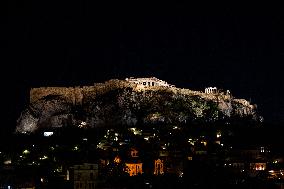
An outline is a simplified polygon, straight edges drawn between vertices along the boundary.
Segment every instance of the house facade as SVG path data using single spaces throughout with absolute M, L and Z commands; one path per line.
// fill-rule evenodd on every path
M 98 164 L 85 163 L 80 165 L 75 165 L 73 166 L 74 174 L 73 178 L 74 184 L 74 189 L 83 189 L 81 188 L 88 189 L 95 189 L 96 187 L 96 182 L 98 178 Z

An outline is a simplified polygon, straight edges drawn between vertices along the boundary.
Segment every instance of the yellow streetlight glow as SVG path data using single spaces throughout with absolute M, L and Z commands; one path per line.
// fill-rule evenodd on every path
M 29 150 L 25 149 L 23 152 L 23 154 L 29 154 L 31 152 Z

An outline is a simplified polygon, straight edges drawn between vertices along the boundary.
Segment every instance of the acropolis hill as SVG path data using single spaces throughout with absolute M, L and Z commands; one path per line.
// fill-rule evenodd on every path
M 228 90 L 224 91 L 220 90 L 215 87 L 207 87 L 204 92 L 200 91 L 194 91 L 189 89 L 179 88 L 155 77 L 143 78 L 135 78 L 131 77 L 124 80 L 113 79 L 102 83 L 96 83 L 92 86 L 60 87 L 48 87 L 32 88 L 30 91 L 30 101 L 29 108 L 23 111 L 18 121 L 17 131 L 22 132 L 33 132 L 39 127 L 45 127 L 49 125 L 53 127 L 61 127 L 68 123 L 76 124 L 82 122 L 91 127 L 116 124 L 134 125 L 140 122 L 145 123 L 157 122 L 176 123 L 191 121 L 202 117 L 211 121 L 233 116 L 245 117 L 250 116 L 254 119 L 258 119 L 256 112 L 256 106 L 250 104 L 246 99 L 235 99 Z M 79 119 L 74 116 L 74 109 L 79 109 L 84 114 Z M 109 114 L 109 117 L 103 117 Z M 115 117 L 115 121 L 111 121 Z
M 158 79 L 154 77 L 148 78 L 127 78 L 124 80 L 110 80 L 104 83 L 96 83 L 92 86 L 67 87 L 50 87 L 32 88 L 30 92 L 30 102 L 32 103 L 46 96 L 51 95 L 59 95 L 65 98 L 69 102 L 73 104 L 82 104 L 83 98 L 90 95 L 94 97 L 98 94 L 104 93 L 106 91 L 110 90 L 114 88 L 125 88 L 129 87 L 135 90 L 156 90 L 160 88 L 176 88 L 172 85 L 171 85 L 164 81 Z
M 90 96 L 94 97 L 99 94 L 103 93 L 114 88 L 125 88 L 129 87 L 137 91 L 166 89 L 171 91 L 175 93 L 187 94 L 198 95 L 205 99 L 213 100 L 217 100 L 216 95 L 222 99 L 226 99 L 231 98 L 230 92 L 228 91 L 224 92 L 218 91 L 216 87 L 210 87 L 205 89 L 205 92 L 199 91 L 193 91 L 189 89 L 178 88 L 173 85 L 169 84 L 166 82 L 158 79 L 154 77 L 148 78 L 127 78 L 124 80 L 119 80 L 115 79 L 107 81 L 104 83 L 96 83 L 92 86 L 87 86 L 65 87 L 48 87 L 32 88 L 30 91 L 30 103 L 36 102 L 44 97 L 51 95 L 58 95 L 62 97 L 69 102 L 75 105 L 79 105 L 82 104 L 83 98 Z M 241 103 L 246 106 L 250 106 L 249 102 L 244 99 L 236 99 Z

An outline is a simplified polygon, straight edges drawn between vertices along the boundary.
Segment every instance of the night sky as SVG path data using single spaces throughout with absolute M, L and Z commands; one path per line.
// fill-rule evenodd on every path
M 29 88 L 33 87 L 48 86 L 60 86 L 89 85 L 114 78 L 123 79 L 130 76 L 139 77 L 154 76 L 182 88 L 187 88 L 204 91 L 204 87 L 213 86 L 230 90 L 235 97 L 248 99 L 257 104 L 260 112 L 264 117 L 265 121 L 271 123 L 282 123 L 284 119 L 283 79 L 284 41 L 284 19 L 278 15 L 242 14 L 231 9 L 210 12 L 197 10 L 184 4 L 153 7 L 135 6 L 128 8 L 122 5 L 116 6 L 95 5 L 90 2 L 86 2 L 78 4 L 30 4 L 15 5 L 12 11 L 2 14 L 0 23 L 1 77 L 1 95 L 2 99 L 1 132 L 13 130 L 21 110 L 27 105 Z

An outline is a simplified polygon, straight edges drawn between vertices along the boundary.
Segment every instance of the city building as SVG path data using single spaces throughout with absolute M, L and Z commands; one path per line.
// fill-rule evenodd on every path
M 129 176 L 136 176 L 143 173 L 142 166 L 142 162 L 138 161 L 131 161 L 133 162 L 128 162 L 125 164 L 127 167 L 126 172 L 129 173 Z
M 98 164 L 85 163 L 80 165 L 75 165 L 73 166 L 74 176 L 73 178 L 74 182 L 74 189 L 94 189 L 95 187 L 98 176 Z
M 163 175 L 164 173 L 164 165 L 163 160 L 159 159 L 158 159 L 154 161 L 154 175 Z
M 130 174 L 128 175 L 130 176 L 135 176 L 143 173 L 143 164 L 140 160 L 139 157 L 139 153 L 137 149 L 135 148 L 130 148 L 129 155 L 125 163 L 126 167 L 127 167 L 125 171 Z

